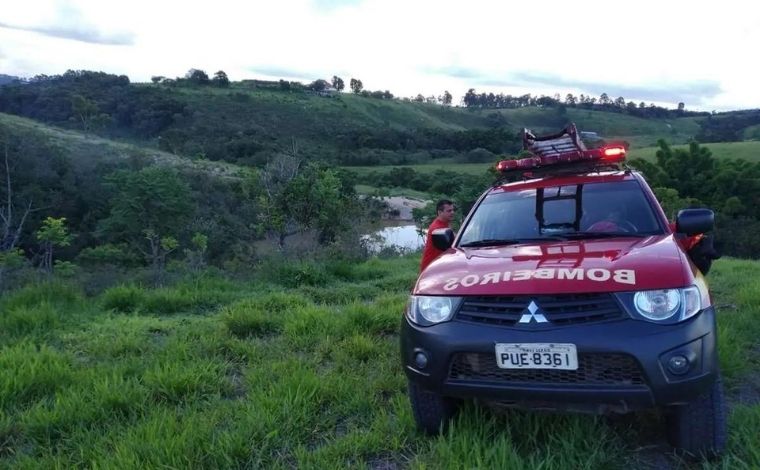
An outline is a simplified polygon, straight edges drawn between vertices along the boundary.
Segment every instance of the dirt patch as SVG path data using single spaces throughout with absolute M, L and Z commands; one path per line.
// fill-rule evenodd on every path
M 367 459 L 367 467 L 372 470 L 397 470 L 404 467 L 402 465 L 393 454 L 382 454 L 380 455 L 372 456 Z
M 400 196 L 393 196 L 391 197 L 384 197 L 380 199 L 389 206 L 389 208 L 393 215 L 390 219 L 395 220 L 400 220 L 409 221 L 413 220 L 412 213 L 412 209 L 423 207 L 429 203 L 429 201 L 425 201 L 413 198 Z

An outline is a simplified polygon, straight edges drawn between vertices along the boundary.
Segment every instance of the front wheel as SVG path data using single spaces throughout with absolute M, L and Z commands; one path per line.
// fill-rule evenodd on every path
M 727 420 L 722 381 L 719 374 L 709 391 L 687 404 L 673 407 L 667 410 L 666 421 L 669 440 L 674 447 L 694 457 L 714 458 L 720 456 L 725 449 L 727 437 Z
M 435 436 L 446 429 L 451 418 L 453 418 L 459 407 L 459 401 L 449 397 L 445 397 L 439 394 L 422 389 L 416 384 L 410 381 L 408 384 L 409 396 L 414 418 L 418 428 L 427 434 Z

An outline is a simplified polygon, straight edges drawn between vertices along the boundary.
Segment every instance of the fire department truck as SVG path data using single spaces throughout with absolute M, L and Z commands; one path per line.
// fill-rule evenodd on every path
M 418 427 L 430 434 L 444 430 L 464 399 L 473 399 L 498 406 L 604 413 L 626 413 L 647 408 L 659 408 L 664 414 L 668 439 L 675 448 L 693 456 L 717 456 L 724 450 L 726 439 L 726 412 L 719 368 L 715 313 L 703 274 L 710 264 L 698 263 L 689 240 L 713 229 L 713 212 L 707 209 L 683 209 L 671 225 L 642 175 L 624 165 L 626 148 L 617 144 L 587 149 L 573 124 L 556 134 L 538 137 L 526 129 L 522 140 L 531 157 L 498 162 L 502 178 L 480 196 L 455 236 L 451 229 L 439 229 L 432 235 L 433 243 L 445 252 L 420 274 L 407 305 L 401 336 L 401 358 L 408 381 L 411 406 Z

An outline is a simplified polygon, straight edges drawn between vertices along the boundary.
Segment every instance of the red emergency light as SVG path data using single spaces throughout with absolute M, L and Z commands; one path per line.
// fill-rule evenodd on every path
M 497 163 L 496 168 L 499 172 L 505 172 L 543 168 L 550 167 L 556 165 L 579 163 L 589 163 L 593 165 L 597 164 L 600 166 L 621 162 L 625 159 L 626 149 L 621 146 L 610 146 L 595 149 L 581 150 L 576 150 L 563 153 L 549 155 L 528 157 L 527 158 L 511 160 L 502 160 Z

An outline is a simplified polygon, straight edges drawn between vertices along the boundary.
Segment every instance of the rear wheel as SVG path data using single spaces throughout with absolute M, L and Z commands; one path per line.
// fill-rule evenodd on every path
M 668 435 L 670 443 L 676 448 L 694 457 L 714 458 L 720 456 L 725 449 L 727 434 L 727 420 L 722 381 L 719 374 L 709 391 L 687 404 L 670 408 L 666 416 Z
M 416 384 L 410 381 L 408 384 L 409 395 L 414 418 L 418 428 L 427 434 L 432 435 L 438 434 L 446 429 L 450 420 L 456 413 L 459 407 L 459 401 L 455 399 L 432 392 L 423 389 Z

